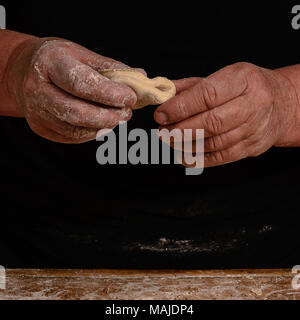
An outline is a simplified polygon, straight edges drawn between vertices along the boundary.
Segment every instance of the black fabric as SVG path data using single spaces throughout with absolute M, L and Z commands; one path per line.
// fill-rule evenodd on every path
M 99 143 L 95 141 L 80 145 L 66 145 L 53 143 L 35 135 L 24 120 L 0 117 L 1 211 L 0 264 L 9 267 L 49 267 L 180 268 L 287 267 L 300 263 L 299 214 L 300 174 L 299 166 L 300 152 L 298 148 L 273 148 L 260 157 L 248 159 L 225 166 L 207 169 L 199 176 L 185 176 L 184 169 L 178 165 L 100 166 L 96 161 L 96 153 Z M 137 7 L 132 1 L 62 2 L 19 2 L 11 0 L 3 3 L 6 8 L 8 29 L 40 36 L 55 36 L 69 39 L 101 54 L 147 70 L 149 77 L 163 75 L 172 79 L 194 76 L 205 76 L 231 63 L 245 61 L 272 68 L 299 63 L 298 45 L 300 33 L 291 28 L 291 3 L 272 3 L 272 7 L 251 1 L 232 4 L 205 3 L 164 1 L 159 4 L 152 2 L 142 3 Z M 134 112 L 133 118 L 128 124 L 128 129 L 141 128 L 149 130 L 157 127 L 153 119 L 153 107 Z

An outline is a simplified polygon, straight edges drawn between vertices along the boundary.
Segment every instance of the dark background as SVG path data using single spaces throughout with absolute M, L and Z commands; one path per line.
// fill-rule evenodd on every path
M 0 264 L 6 267 L 193 268 L 289 267 L 300 263 L 299 239 L 300 152 L 298 148 L 281 149 L 273 148 L 260 157 L 248 159 L 221 167 L 206 169 L 201 176 L 185 176 L 183 168 L 177 165 L 169 166 L 99 166 L 94 158 L 100 142 L 91 142 L 81 145 L 63 145 L 44 140 L 33 133 L 24 120 L 0 117 L 1 210 Z M 131 66 L 144 68 L 150 77 L 161 75 L 173 79 L 195 76 L 206 76 L 227 65 L 241 61 L 247 61 L 269 69 L 299 63 L 300 31 L 293 30 L 291 24 L 293 3 L 283 1 L 274 3 L 249 1 L 218 3 L 214 1 L 170 1 L 152 2 L 114 1 L 54 2 L 46 1 L 21 3 L 11 0 L 2 2 L 7 11 L 7 29 L 43 37 L 54 36 L 69 39 L 101 54 L 121 61 Z M 153 106 L 135 112 L 127 128 L 157 128 L 153 118 Z

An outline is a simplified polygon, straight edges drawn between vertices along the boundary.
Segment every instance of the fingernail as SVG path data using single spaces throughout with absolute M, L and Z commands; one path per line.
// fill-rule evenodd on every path
M 125 98 L 123 102 L 124 106 L 127 107 L 133 107 L 135 104 L 137 100 L 137 97 L 134 95 L 130 95 L 126 97 Z
M 97 132 L 96 139 L 100 138 L 101 137 L 106 135 L 112 131 L 114 130 L 112 129 L 108 129 L 108 128 L 106 129 L 102 129 Z
M 131 117 L 132 116 L 132 112 L 130 108 L 124 108 L 117 110 L 117 114 L 119 115 L 119 122 L 123 122 L 123 121 L 127 122 Z
M 157 122 L 161 124 L 167 124 L 168 120 L 168 118 L 166 114 L 164 112 L 158 111 L 157 113 L 156 111 L 156 115 L 155 117 Z

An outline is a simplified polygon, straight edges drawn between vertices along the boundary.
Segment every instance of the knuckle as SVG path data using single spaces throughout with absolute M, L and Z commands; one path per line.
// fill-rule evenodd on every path
M 248 148 L 249 148 L 246 141 L 242 141 L 240 144 L 240 147 L 237 149 L 231 150 L 230 159 L 233 161 L 235 161 L 246 158 L 249 156 L 249 152 Z
M 206 139 L 205 144 L 205 149 L 209 151 L 211 151 L 223 148 L 224 144 L 222 137 L 219 135 L 220 136 L 211 137 Z
M 223 123 L 223 121 L 221 117 L 215 112 L 210 112 L 207 116 L 205 120 L 204 119 L 205 124 L 205 128 L 209 133 L 213 134 L 217 134 L 222 133 Z
M 122 119 L 117 116 L 110 116 L 107 120 L 105 125 L 104 126 L 104 127 L 108 128 L 112 128 L 116 127 L 119 123 L 119 122 L 123 121 L 127 121 Z M 103 127 L 103 123 L 102 126 Z
M 210 107 L 214 106 L 217 99 L 217 92 L 214 86 L 207 81 L 205 81 L 202 90 L 203 99 L 206 106 Z
M 29 96 L 33 94 L 34 92 L 35 86 L 33 82 L 27 79 L 28 80 L 24 80 L 23 85 L 23 92 L 25 96 Z
M 254 140 L 256 140 L 256 141 L 252 143 L 251 147 L 250 148 L 249 156 L 254 157 L 260 156 L 263 153 L 268 149 L 265 145 L 264 139 L 260 136 Z
M 255 132 L 249 136 L 251 137 L 247 138 L 250 140 L 252 144 L 260 144 L 264 142 L 264 138 L 266 137 L 266 127 L 262 125 L 263 126 L 261 126 L 255 130 Z
M 72 104 L 66 103 L 61 104 L 55 103 L 54 103 L 51 109 L 57 118 L 74 126 L 78 127 L 83 126 L 84 122 L 84 117 L 82 113 L 79 108 L 71 105 Z
M 78 140 L 81 136 L 82 132 L 81 134 L 81 129 L 75 126 L 71 126 L 68 133 L 70 137 L 71 137 L 76 140 Z
M 252 134 L 251 140 L 252 144 L 258 144 L 260 143 L 262 138 L 262 135 L 258 130 L 257 133 L 253 135 Z
M 244 142 L 250 146 L 252 146 L 256 144 L 260 139 L 255 133 L 254 133 L 250 135 L 244 139 Z
M 250 80 L 253 82 L 260 82 L 261 78 L 261 73 L 259 68 L 253 64 L 245 62 L 240 62 L 236 64 L 235 63 L 235 68 L 236 68 L 241 79 L 248 79 L 247 82 L 247 84 Z
M 67 76 L 68 85 L 71 91 L 76 91 L 81 89 L 80 84 L 79 78 L 79 74 L 73 70 L 69 70 Z
M 216 163 L 221 163 L 225 162 L 226 159 L 224 151 L 215 151 L 217 152 L 213 152 L 211 155 L 212 161 Z
M 214 137 L 212 137 L 205 139 L 204 148 L 204 149 L 207 153 L 208 151 L 210 152 L 216 149 L 216 142 Z
M 95 118 L 94 124 L 93 122 L 94 127 L 101 128 L 113 128 L 117 126 L 121 121 L 127 121 L 121 118 L 119 114 L 107 110 L 103 110 L 104 113 L 100 113 L 96 120 Z
M 247 156 L 244 155 L 244 151 L 240 150 L 241 151 L 237 151 L 233 148 L 230 148 L 225 151 L 221 152 L 222 154 L 222 158 L 223 158 L 222 162 L 225 163 L 233 162 L 243 158 Z
M 272 96 L 271 92 L 267 88 L 263 87 L 262 88 L 257 94 L 259 101 L 262 105 L 270 105 L 272 102 Z
M 89 139 L 95 136 L 96 136 L 96 131 L 92 129 L 88 128 L 77 127 L 75 126 L 71 126 L 69 132 L 68 136 L 72 138 L 72 139 L 76 141 L 80 141 L 83 139 Z
M 41 64 L 46 63 L 50 59 L 57 56 L 63 56 L 60 47 L 59 41 L 55 41 L 52 39 L 44 39 L 46 40 L 42 40 L 42 41 L 36 49 L 36 52 L 33 59 L 34 63 Z
M 121 121 L 125 121 L 129 120 L 132 116 L 132 109 L 130 108 L 124 108 L 120 109 L 115 112 L 111 112 L 109 113 L 111 118 L 113 118 L 116 122 Z
M 183 99 L 179 99 L 177 103 L 178 117 L 179 118 L 186 118 L 190 115 L 189 114 L 187 105 Z
M 252 157 L 256 157 L 260 156 L 263 152 L 258 149 L 254 149 L 251 153 L 250 156 Z
M 51 38 L 48 38 L 44 39 L 42 44 L 40 47 L 39 51 L 41 54 L 42 55 L 54 54 L 58 53 L 61 54 L 65 52 L 66 51 L 62 51 L 65 50 L 73 43 L 67 40 L 66 40 Z
M 247 74 L 255 71 L 258 68 L 255 65 L 247 62 L 238 62 L 233 65 L 236 69 L 242 72 Z
M 254 65 L 246 67 L 244 71 L 245 75 L 256 89 L 259 88 L 265 88 L 265 77 L 263 71 L 262 73 L 262 69 Z

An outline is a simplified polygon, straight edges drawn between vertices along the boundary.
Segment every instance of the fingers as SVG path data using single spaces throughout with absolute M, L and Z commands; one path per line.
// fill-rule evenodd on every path
M 56 118 L 50 114 L 45 110 L 43 114 L 35 114 L 25 115 L 28 123 L 30 127 L 35 133 L 44 138 L 48 140 L 60 143 L 77 144 L 87 142 L 95 139 L 97 134 L 97 130 L 89 128 L 76 127 L 62 121 Z
M 186 90 L 172 99 L 163 104 L 156 109 L 154 117 L 157 122 L 163 125 L 175 123 L 191 117 L 196 114 L 200 113 L 219 106 L 243 94 L 247 88 L 247 78 L 245 75 L 245 68 L 242 68 L 240 64 L 230 66 L 226 67 L 213 74 L 207 78 L 201 80 L 192 87 Z
M 252 134 L 248 132 L 246 126 L 241 126 L 237 128 L 229 131 L 220 135 L 215 136 L 204 139 L 204 149 L 206 153 L 225 150 L 246 139 Z M 193 153 L 195 149 L 193 146 Z
M 174 85 L 175 83 L 176 89 L 176 93 L 178 94 L 188 89 L 193 86 L 201 80 L 201 78 L 197 77 L 192 77 L 190 78 L 186 78 L 178 80 L 173 80 Z
M 219 105 L 245 93 L 245 92 L 248 87 L 248 83 L 247 78 L 249 74 L 253 71 L 253 65 L 249 63 L 245 63 L 236 63 L 225 67 L 212 74 L 205 79 L 207 81 L 214 87 L 218 95 L 216 97 L 216 104 Z
M 90 51 L 90 54 L 88 55 L 85 53 L 81 55 L 81 62 L 88 65 L 94 69 L 99 71 L 103 70 L 122 69 L 126 69 L 130 68 L 129 66 L 121 62 L 115 60 L 111 58 L 102 56 Z
M 94 139 L 99 128 L 92 128 L 75 126 L 68 123 L 57 118 L 50 113 L 46 110 L 44 110 L 38 114 L 40 122 L 42 125 L 65 137 L 69 138 L 73 140 L 92 139 Z
M 77 54 L 75 54 L 78 60 L 94 69 L 94 70 L 99 71 L 105 70 L 122 69 L 127 69 L 132 67 L 129 67 L 129 66 L 121 62 L 108 57 L 103 56 L 96 53 L 87 49 L 76 44 L 80 49 Z M 144 69 L 138 68 L 131 68 L 142 73 L 146 76 L 147 76 L 147 74 Z
M 180 94 L 169 100 L 160 106 L 156 109 L 154 114 L 154 118 L 156 122 L 162 125 L 166 125 L 178 122 L 188 118 L 203 111 L 207 110 L 206 102 L 204 101 L 204 97 L 202 94 L 203 90 L 203 80 L 192 87 L 184 91 Z
M 100 55 L 95 52 L 88 49 L 76 43 L 75 43 L 68 41 L 60 41 L 66 48 L 71 50 L 72 54 L 72 56 L 76 58 L 76 59 L 89 66 L 95 70 L 114 69 L 125 69 L 130 67 L 121 62 L 115 60 L 111 58 Z
M 42 108 L 57 118 L 74 126 L 85 127 L 97 129 L 104 128 L 114 128 L 121 121 L 128 121 L 131 117 L 133 111 L 129 108 L 121 108 L 123 109 L 105 107 L 73 97 L 62 90 L 50 84 L 44 84 L 41 88 L 41 92 L 38 97 L 39 101 L 36 101 Z
M 246 126 L 242 126 L 235 129 L 229 131 L 220 135 L 215 136 L 204 139 L 203 144 L 204 142 L 204 151 L 207 153 L 224 150 L 229 148 L 233 146 L 241 141 L 248 139 L 251 135 L 247 130 Z M 197 152 L 197 146 L 195 141 L 185 141 L 183 146 L 183 141 L 177 142 L 172 141 L 170 144 L 173 149 L 178 150 L 182 150 L 186 152 L 193 152 L 193 153 Z
M 53 64 L 49 71 L 49 77 L 54 84 L 60 88 L 61 88 L 74 96 L 87 100 L 115 107 L 132 107 L 136 102 L 137 98 L 135 92 L 126 85 L 114 82 L 101 75 L 96 71 L 90 67 L 70 57 L 62 57 L 57 63 Z
M 193 131 L 193 139 L 195 140 L 196 129 L 204 129 L 205 133 L 204 146 L 204 155 L 197 151 L 197 145 L 195 141 L 191 142 L 188 150 L 184 150 L 186 155 L 193 156 L 193 153 L 204 158 L 205 167 L 217 166 L 237 161 L 250 156 L 258 156 L 270 148 L 278 137 L 275 133 L 274 139 L 274 122 L 272 118 L 274 107 L 273 93 L 264 77 L 256 66 L 245 63 L 239 63 L 223 69 L 196 84 L 157 109 L 156 121 L 164 124 L 163 128 L 173 131 L 175 129 L 189 129 Z M 164 118 L 158 114 L 166 113 Z M 184 160 L 183 165 L 190 166 Z
M 195 167 L 194 165 L 190 165 L 185 159 L 186 158 L 188 159 L 192 157 L 198 159 L 198 163 L 201 163 L 201 157 L 204 157 L 204 167 L 211 167 L 218 166 L 237 161 L 245 158 L 249 156 L 247 149 L 247 144 L 244 140 L 227 149 L 203 154 L 199 154 L 193 155 L 190 152 L 186 151 L 180 154 L 177 159 L 181 159 L 180 163 L 187 167 Z
M 221 134 L 236 128 L 243 124 L 247 122 L 248 119 L 251 114 L 251 109 L 247 102 L 247 97 L 241 96 L 234 100 L 227 103 L 221 106 L 199 114 L 173 125 L 165 126 L 159 128 L 165 128 L 170 131 L 174 129 L 178 129 L 182 130 L 187 129 L 193 129 L 193 140 L 195 138 L 196 129 L 204 129 L 205 137 L 209 137 L 221 135 Z
M 227 149 L 219 151 L 217 151 L 209 153 L 205 153 L 204 157 L 204 161 L 205 167 L 212 167 L 221 165 L 237 161 L 245 158 L 248 157 L 246 142 L 243 140 L 237 144 Z

